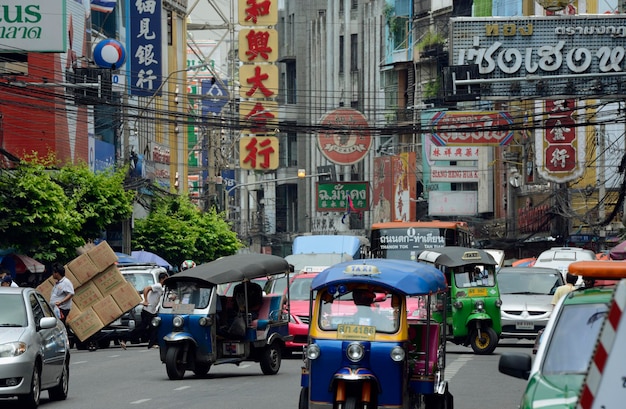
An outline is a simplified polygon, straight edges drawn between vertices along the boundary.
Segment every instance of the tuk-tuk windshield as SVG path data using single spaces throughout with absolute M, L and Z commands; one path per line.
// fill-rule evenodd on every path
M 195 282 L 183 282 L 179 281 L 167 286 L 164 296 L 162 306 L 165 308 L 172 308 L 175 304 L 192 305 L 197 309 L 203 309 L 208 307 L 211 294 L 211 288 L 207 288 L 199 287 Z
M 494 266 L 472 265 L 468 265 L 455 271 L 455 282 L 457 287 L 475 287 L 479 286 L 482 287 L 486 286 L 493 287 L 495 284 L 495 271 Z
M 322 290 L 318 305 L 319 328 L 323 330 L 330 331 L 337 330 L 338 326 L 343 324 L 376 327 L 376 332 L 393 333 L 398 332 L 400 321 L 400 310 L 402 303 L 401 295 L 391 293 L 386 289 L 370 286 L 366 288 L 348 286 L 343 293 L 338 291 L 332 293 L 327 289 Z

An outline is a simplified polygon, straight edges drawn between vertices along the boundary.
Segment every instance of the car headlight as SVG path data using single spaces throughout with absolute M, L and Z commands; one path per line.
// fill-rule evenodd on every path
M 321 351 L 318 345 L 316 344 L 310 344 L 306 349 L 306 356 L 309 360 L 313 360 L 317 359 L 320 355 Z
M 203 317 L 199 319 L 199 325 L 205 327 L 209 326 L 213 324 L 213 318 L 211 317 Z
M 400 362 L 404 360 L 405 356 L 405 351 L 402 347 L 398 346 L 395 346 L 391 351 L 390 356 L 392 360 L 396 362 Z
M 462 309 L 463 305 L 464 304 L 460 301 L 455 301 L 453 304 L 454 308 L 456 308 L 458 310 Z
M 499 299 L 494 302 L 496 303 L 494 303 L 497 308 L 500 308 L 502 304 L 502 300 L 500 299 Z
M 479 300 L 475 302 L 475 307 L 479 312 L 483 312 L 485 307 L 484 302 L 483 300 Z
M 151 321 L 151 325 L 154 327 L 156 327 L 160 326 L 161 322 L 161 318 L 158 316 L 154 317 L 153 317 Z
M 174 327 L 175 328 L 179 329 L 183 327 L 184 323 L 184 319 L 182 316 L 178 315 L 173 318 L 172 323 Z
M 22 342 L 13 342 L 0 345 L 0 358 L 9 357 L 16 357 L 21 355 L 25 353 L 27 348 L 27 344 Z
M 346 352 L 347 357 L 350 361 L 354 362 L 358 362 L 359 361 L 363 358 L 364 354 L 364 350 L 363 345 L 357 342 L 348 345 Z

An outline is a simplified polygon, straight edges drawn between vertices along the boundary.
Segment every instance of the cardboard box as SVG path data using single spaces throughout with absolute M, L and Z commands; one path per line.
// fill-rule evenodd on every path
M 88 254 L 82 254 L 68 263 L 65 267 L 70 270 L 72 274 L 76 277 L 76 279 L 82 283 L 88 282 L 89 280 L 100 272 L 96 266 L 91 260 Z
M 114 321 L 121 316 L 123 312 L 112 297 L 110 294 L 98 302 L 92 307 L 104 325 L 107 325 Z
M 54 287 L 55 281 L 52 277 L 49 277 L 48 279 L 39 284 L 36 289 L 42 294 L 45 299 L 49 302 L 53 287 Z
M 72 306 L 68 315 L 66 319 L 66 322 L 69 322 L 73 320 L 82 314 L 82 312 L 79 308 L 75 303 L 72 303 Z
M 101 294 L 105 296 L 109 294 L 118 287 L 127 283 L 123 276 L 116 265 L 111 265 L 105 270 L 94 277 L 91 281 L 94 282 Z
M 85 340 L 96 333 L 104 327 L 104 325 L 98 316 L 92 308 L 89 308 L 81 312 L 79 316 L 68 322 L 68 324 L 74 333 L 79 339 L 81 342 Z
M 142 302 L 142 298 L 132 284 L 126 282 L 125 284 L 115 289 L 111 294 L 112 297 L 122 311 L 124 313 L 132 309 Z
M 65 277 L 73 284 L 74 288 L 75 289 L 76 289 L 81 286 L 82 282 L 80 282 L 72 272 L 66 266 L 65 271 Z
M 91 307 L 103 298 L 102 294 L 100 292 L 96 286 L 94 282 L 89 282 L 75 289 L 75 294 L 72 299 L 73 303 L 75 303 L 81 310 L 85 310 L 90 307 Z
M 98 271 L 104 271 L 110 266 L 116 263 L 118 259 L 114 252 L 107 242 L 103 241 L 88 251 L 87 254 L 95 266 L 97 267 Z

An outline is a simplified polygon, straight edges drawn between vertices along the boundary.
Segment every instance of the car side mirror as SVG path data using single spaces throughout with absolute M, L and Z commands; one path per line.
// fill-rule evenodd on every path
M 501 373 L 521 379 L 527 380 L 530 374 L 532 358 L 528 354 L 518 353 L 504 353 L 500 356 L 498 368 Z

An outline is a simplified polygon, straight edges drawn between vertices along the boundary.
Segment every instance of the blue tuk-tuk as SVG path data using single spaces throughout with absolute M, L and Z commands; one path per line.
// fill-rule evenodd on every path
M 331 266 L 319 274 L 311 284 L 311 305 L 308 343 L 304 350 L 299 409 L 410 408 L 453 408 L 453 400 L 444 377 L 445 363 L 445 327 L 431 319 L 431 310 L 436 309 L 445 315 L 445 309 L 435 296 L 446 293 L 447 286 L 444 274 L 433 266 L 403 260 L 367 259 L 344 262 Z M 420 298 L 419 303 L 425 311 L 411 318 L 407 317 L 407 301 L 414 297 Z
M 168 377 L 173 380 L 183 379 L 186 370 L 192 370 L 196 376 L 205 376 L 213 365 L 228 363 L 237 365 L 244 361 L 259 362 L 263 374 L 276 374 L 279 370 L 282 358 L 281 354 L 286 342 L 292 339 L 288 332 L 289 316 L 289 304 L 284 294 L 264 294 L 260 285 L 253 280 L 260 278 L 286 276 L 288 282 L 292 266 L 282 257 L 260 254 L 241 254 L 221 258 L 174 275 L 165 280 L 163 297 L 157 316 L 152 323 L 157 329 L 161 361 L 165 364 Z M 232 295 L 221 294 L 220 285 L 229 283 L 235 286 Z

